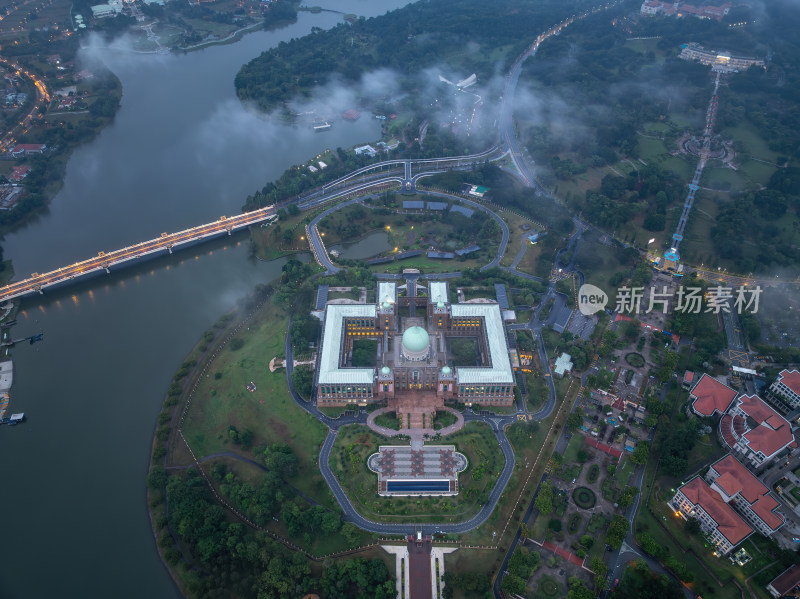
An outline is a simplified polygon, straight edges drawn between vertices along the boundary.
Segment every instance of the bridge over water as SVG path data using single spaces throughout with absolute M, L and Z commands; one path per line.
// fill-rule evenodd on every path
M 29 278 L 0 288 L 0 302 L 36 293 L 42 293 L 46 289 L 64 285 L 103 272 L 109 272 L 112 266 L 133 264 L 137 262 L 166 252 L 172 253 L 173 249 L 185 247 L 241 229 L 257 223 L 276 219 L 276 210 L 274 205 L 235 216 L 227 217 L 223 216 L 219 220 L 174 233 L 163 233 L 160 237 L 110 252 L 101 252 L 96 256 L 43 274 L 33 273 Z
M 42 274 L 34 273 L 27 279 L 0 288 L 0 302 L 21 297 L 68 284 L 104 272 L 109 272 L 112 266 L 129 265 L 180 248 L 186 247 L 266 221 L 277 219 L 277 209 L 274 205 L 234 216 L 222 217 L 216 221 L 174 233 L 164 233 L 159 237 L 110 252 L 101 252 L 96 256 Z M 471 168 L 502 155 L 501 147 L 495 146 L 483 152 L 471 155 L 433 159 L 381 161 L 361 168 L 288 202 L 297 204 L 301 209 L 308 209 L 370 189 L 376 189 L 392 184 L 409 191 L 414 189 L 418 178 L 450 170 L 461 170 Z

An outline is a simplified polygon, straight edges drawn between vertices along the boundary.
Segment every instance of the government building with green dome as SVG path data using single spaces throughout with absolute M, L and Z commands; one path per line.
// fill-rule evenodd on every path
M 410 281 L 401 288 L 394 282 L 378 282 L 375 303 L 361 304 L 348 300 L 332 300 L 325 305 L 322 339 L 316 374 L 317 404 L 324 407 L 386 403 L 397 410 L 399 416 L 413 406 L 425 405 L 427 411 L 455 402 L 483 406 L 509 406 L 513 404 L 515 383 L 501 308 L 495 301 L 475 300 L 464 303 L 450 303 L 448 283 L 439 281 L 429 282 L 426 289 Z M 354 365 L 354 345 L 375 348 L 374 366 Z

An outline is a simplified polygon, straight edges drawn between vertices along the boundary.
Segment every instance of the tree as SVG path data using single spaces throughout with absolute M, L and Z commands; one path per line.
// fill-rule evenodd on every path
M 606 535 L 606 542 L 615 549 L 618 549 L 621 545 L 624 538 L 629 531 L 630 525 L 627 519 L 623 516 L 619 515 L 615 515 L 613 518 Z
M 638 488 L 634 486 L 628 486 L 621 494 L 617 504 L 622 508 L 625 509 L 633 504 L 633 500 L 638 492 Z
M 698 535 L 700 534 L 702 530 L 700 522 L 697 518 L 691 517 L 686 520 L 684 525 L 685 529 L 689 534 Z
M 595 599 L 595 594 L 582 580 L 575 576 L 574 576 L 569 579 L 569 590 L 567 594 L 567 599 Z
M 602 583 L 606 582 L 606 577 L 608 572 L 608 568 L 604 561 L 600 557 L 596 557 L 591 560 L 590 568 L 595 574 L 594 582 L 596 586 L 600 587 Z
M 535 501 L 535 505 L 542 516 L 547 516 L 553 512 L 553 505 L 552 501 L 553 497 L 553 492 L 552 485 L 548 482 L 542 483 L 538 494 Z
M 636 541 L 647 554 L 658 557 L 662 549 L 661 545 L 658 542 L 652 535 L 646 532 L 643 532 L 636 536 Z
M 638 465 L 644 465 L 647 461 L 650 447 L 648 441 L 640 440 L 637 444 L 631 456 L 631 461 Z
M 569 414 L 566 425 L 567 430 L 572 431 L 577 430 L 583 423 L 583 410 L 579 407 Z
M 503 577 L 501 584 L 501 589 L 506 593 L 517 595 L 524 593 L 527 581 L 513 574 L 508 574 Z

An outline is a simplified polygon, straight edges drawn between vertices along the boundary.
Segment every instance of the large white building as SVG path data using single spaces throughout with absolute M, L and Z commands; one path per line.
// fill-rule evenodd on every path
M 515 381 L 500 308 L 496 302 L 476 301 L 459 304 L 450 304 L 447 282 L 430 282 L 427 296 L 400 296 L 395 282 L 379 282 L 375 304 L 326 304 L 322 342 L 316 382 L 318 405 L 325 407 L 367 404 L 389 399 L 401 404 L 404 397 L 417 403 L 428 396 L 431 406 L 453 401 L 484 406 L 507 406 L 513 404 Z M 362 367 L 353 364 L 353 347 L 360 339 L 377 342 L 376 366 Z M 453 361 L 452 346 L 466 340 L 474 345 L 476 357 L 475 365 L 457 364 Z

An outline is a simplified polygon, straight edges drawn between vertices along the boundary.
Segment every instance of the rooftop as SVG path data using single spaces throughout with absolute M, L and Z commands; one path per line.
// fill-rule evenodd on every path
M 429 283 L 429 295 L 431 303 L 439 303 L 437 302 L 449 303 L 448 291 L 446 282 L 438 281 L 433 281 Z
M 319 362 L 319 384 L 357 384 L 372 385 L 374 377 L 374 368 L 340 368 L 341 345 L 344 337 L 343 333 L 344 319 L 361 317 L 372 318 L 376 316 L 376 305 L 329 304 L 326 311 L 321 358 Z
M 693 503 L 701 507 L 716 522 L 719 532 L 733 545 L 737 545 L 754 531 L 728 504 L 724 502 L 720 495 L 712 490 L 710 486 L 700 477 L 696 477 L 678 489 Z
M 779 505 L 777 501 L 771 494 L 768 488 L 731 454 L 729 454 L 711 466 L 720 475 L 713 483 L 721 488 L 732 499 L 738 492 L 751 505 L 751 509 L 770 527 L 775 530 L 784 524 L 783 514 L 775 512 Z
M 743 395 L 738 400 L 738 408 L 759 424 L 743 434 L 748 443 L 749 448 L 755 452 L 761 452 L 764 456 L 768 457 L 773 455 L 794 441 L 790 425 L 785 419 L 756 395 Z
M 781 382 L 794 392 L 800 395 L 800 372 L 795 369 L 791 370 L 783 369 L 778 376 L 778 380 Z
M 570 355 L 566 353 L 562 353 L 556 361 L 554 367 L 555 373 L 561 375 L 571 370 L 573 366 L 573 363 Z
M 501 312 L 498 304 L 494 303 L 484 304 L 451 304 L 451 313 L 454 318 L 463 317 L 483 317 L 489 349 L 490 367 L 473 368 L 457 367 L 457 384 L 466 384 L 514 383 L 514 376 L 512 371 L 506 343 Z M 433 283 L 431 283 L 431 295 L 433 296 Z
M 379 281 L 377 288 L 377 301 L 380 305 L 386 302 L 393 304 L 397 302 L 397 284 L 394 282 Z
M 710 416 L 716 412 L 724 413 L 731 404 L 737 393 L 734 389 L 720 382 L 707 374 L 704 374 L 693 388 L 689 396 L 694 399 L 692 407 L 695 412 L 703 416 Z
M 781 596 L 789 594 L 792 591 L 800 584 L 800 565 L 794 564 L 770 582 L 770 586 Z

